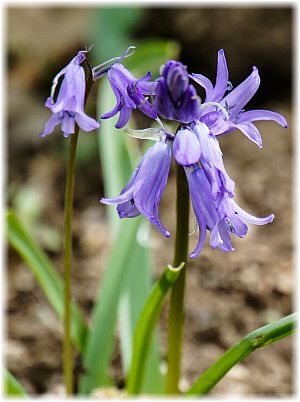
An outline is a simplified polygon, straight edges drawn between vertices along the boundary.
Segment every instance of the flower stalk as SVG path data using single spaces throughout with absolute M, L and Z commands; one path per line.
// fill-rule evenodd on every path
M 73 200 L 75 176 L 75 161 L 78 138 L 79 127 L 76 125 L 75 132 L 71 137 L 70 141 L 69 156 L 67 170 L 67 174 L 65 196 L 64 225 L 64 336 L 63 349 L 64 371 L 64 377 L 66 389 L 66 393 L 69 395 L 73 395 L 73 361 L 71 337 L 71 279 L 72 257 L 72 227 L 73 205 Z
M 179 384 L 181 361 L 182 344 L 184 321 L 184 305 L 185 285 L 188 251 L 189 217 L 189 192 L 188 185 L 184 169 L 181 165 L 176 164 L 176 185 L 177 189 L 176 212 L 176 219 L 177 225 L 176 229 L 175 252 L 173 266 L 178 266 L 182 263 L 186 263 L 177 279 L 172 289 L 170 304 L 168 335 L 168 350 L 167 354 L 168 360 L 168 368 L 166 380 L 166 393 L 171 394 L 179 394 Z
M 73 364 L 73 357 L 71 337 L 71 328 L 72 318 L 71 304 L 72 300 L 71 285 L 72 259 L 72 228 L 73 206 L 75 175 L 75 167 L 77 143 L 78 139 L 79 127 L 76 123 L 75 128 L 75 132 L 70 137 L 70 144 L 68 161 L 65 193 L 64 216 L 64 329 L 63 352 L 64 377 L 66 392 L 67 395 L 72 395 L 74 391 Z M 86 58 L 82 64 L 85 74 L 86 88 L 84 104 L 85 103 L 93 82 L 92 70 L 89 63 Z

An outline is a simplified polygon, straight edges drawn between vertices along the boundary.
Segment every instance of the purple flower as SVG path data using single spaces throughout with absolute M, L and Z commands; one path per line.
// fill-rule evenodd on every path
M 197 93 L 193 85 L 189 84 L 189 76 L 185 66 L 179 62 L 171 60 L 167 62 L 163 68 L 161 76 L 158 80 L 155 90 L 155 96 L 154 105 L 158 114 L 164 118 L 177 121 L 183 123 L 188 123 L 194 120 L 198 116 L 199 112 L 200 99 L 197 95 Z
M 210 182 L 211 189 L 212 198 L 217 199 L 219 195 L 225 192 L 233 196 L 235 184 L 234 183 L 227 173 L 224 166 L 222 155 L 217 138 L 213 135 L 205 124 L 201 122 L 194 122 L 190 126 L 181 128 L 176 134 L 173 145 L 174 159 L 180 164 L 186 167 L 191 166 L 195 164 L 200 163 L 204 171 Z
M 144 78 L 136 79 L 121 63 L 117 63 L 110 67 L 107 74 L 112 89 L 116 97 L 117 102 L 114 108 L 100 117 L 103 119 L 107 119 L 112 117 L 119 113 L 119 118 L 115 126 L 117 128 L 121 128 L 125 126 L 131 117 L 132 109 L 140 109 L 143 113 L 152 118 L 156 118 L 157 114 L 148 99 L 145 95 L 152 95 L 154 92 L 156 83 L 147 81 L 151 78 L 151 74 L 149 72 Z
M 170 234 L 160 222 L 158 208 L 167 180 L 170 168 L 171 160 L 171 148 L 169 142 L 162 140 L 155 143 L 144 155 L 127 184 L 121 192 L 119 196 L 110 199 L 106 198 L 101 199 L 102 203 L 110 205 L 117 205 L 117 210 L 120 218 L 131 218 L 143 214 L 152 224 L 156 226 L 165 237 L 170 237 Z
M 217 76 L 215 86 L 212 85 L 211 81 L 201 74 L 191 74 L 190 77 L 204 88 L 206 92 L 205 102 L 201 107 L 198 117 L 200 121 L 206 124 L 215 136 L 227 133 L 237 128 L 243 132 L 247 137 L 261 148 L 262 144 L 261 136 L 258 130 L 252 122 L 259 120 L 273 120 L 287 128 L 287 123 L 284 117 L 278 113 L 266 110 L 259 110 L 245 111 L 243 109 L 255 94 L 260 84 L 260 79 L 258 69 L 254 66 L 252 73 L 238 86 L 226 95 L 225 94 L 226 90 L 231 90 L 232 86 L 228 79 L 228 72 L 227 65 L 223 49 L 218 52 Z
M 233 251 L 230 235 L 233 234 L 241 238 L 246 236 L 248 230 L 247 223 L 262 225 L 272 222 L 274 218 L 273 214 L 263 218 L 258 218 L 249 214 L 239 207 L 229 195 L 225 191 L 217 201 L 212 195 L 210 181 L 201 165 L 197 164 L 192 167 L 185 167 L 193 207 L 199 227 L 199 239 L 196 247 L 190 255 L 190 259 L 198 256 L 204 245 L 207 230 L 211 232 L 210 241 L 211 248 L 218 248 L 222 251 Z
M 52 133 L 55 127 L 60 124 L 65 137 L 67 137 L 75 132 L 75 121 L 81 129 L 85 131 L 91 131 L 100 127 L 100 123 L 85 114 L 84 109 L 84 105 L 85 91 L 86 87 L 84 70 L 81 63 L 85 60 L 86 56 L 84 51 L 80 51 L 62 71 L 54 78 L 51 94 L 44 105 L 51 110 L 52 115 L 45 125 L 44 132 L 39 135 L 43 137 Z M 56 100 L 54 100 L 54 94 L 60 77 L 63 77 L 61 85 Z

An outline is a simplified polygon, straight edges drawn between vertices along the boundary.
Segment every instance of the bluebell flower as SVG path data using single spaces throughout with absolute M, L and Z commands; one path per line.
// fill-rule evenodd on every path
M 84 109 L 84 103 L 86 86 L 84 69 L 81 64 L 82 64 L 86 57 L 86 51 L 80 51 L 62 71 L 54 78 L 50 97 L 46 100 L 45 106 L 51 110 L 52 114 L 48 121 L 45 123 L 44 132 L 39 135 L 43 137 L 52 133 L 55 127 L 60 124 L 65 138 L 67 137 L 75 132 L 75 122 L 83 131 L 91 131 L 99 128 L 100 124 L 99 122 L 85 114 Z M 56 100 L 54 98 L 58 82 L 58 81 L 62 76 L 62 82 Z
M 233 234 L 242 238 L 246 236 L 248 230 L 247 223 L 258 225 L 263 225 L 272 222 L 274 218 L 273 214 L 263 218 L 258 218 L 249 214 L 238 206 L 230 195 L 226 192 L 220 195 L 218 199 L 213 198 L 211 183 L 200 163 L 189 167 L 185 167 L 185 170 L 187 178 L 193 207 L 199 228 L 199 239 L 196 247 L 190 255 L 190 259 L 198 256 L 203 247 L 206 237 L 207 230 L 211 233 L 210 238 L 210 244 L 212 248 L 218 248 L 222 251 L 233 251 L 230 234 Z
M 221 49 L 218 53 L 217 74 L 215 86 L 204 76 L 200 74 L 190 74 L 190 77 L 204 88 L 206 92 L 206 96 L 204 104 L 200 108 L 198 119 L 206 124 L 212 133 L 216 136 L 227 133 L 235 129 L 242 131 L 249 139 L 262 148 L 262 140 L 259 131 L 252 122 L 260 120 L 272 120 L 287 128 L 287 122 L 285 118 L 278 113 L 267 110 L 257 110 L 245 111 L 244 108 L 254 95 L 259 87 L 260 83 L 260 79 L 258 69 L 254 66 L 252 73 L 242 83 L 232 90 L 232 85 L 228 80 L 229 76 L 224 51 Z M 224 95 L 229 90 L 230 92 Z
M 170 237 L 170 233 L 166 229 L 160 222 L 159 213 L 159 204 L 167 182 L 172 156 L 170 143 L 165 135 L 151 147 L 146 152 L 133 173 L 131 177 L 119 196 L 112 198 L 102 198 L 100 202 L 110 205 L 117 205 L 117 210 L 120 218 L 131 218 L 143 214 L 151 223 L 157 227 L 164 236 Z
M 186 68 L 182 63 L 172 60 L 167 62 L 165 66 L 163 66 L 161 75 L 157 82 L 155 89 L 155 94 L 154 105 L 157 112 L 160 116 L 166 119 L 173 120 L 183 123 L 188 123 L 194 120 L 199 115 L 199 106 L 201 101 L 193 85 L 189 84 L 189 76 Z
M 106 113 L 101 116 L 102 119 L 107 119 L 112 117 L 119 113 L 119 118 L 115 126 L 117 128 L 121 128 L 125 126 L 131 117 L 132 109 L 138 109 L 151 118 L 156 118 L 157 114 L 153 106 L 145 95 L 152 95 L 155 90 L 155 83 L 148 81 L 152 78 L 150 72 L 144 77 L 140 79 L 136 79 L 121 63 L 116 63 L 110 67 L 107 75 L 112 89 L 116 97 L 117 102 L 115 106 L 111 111 Z

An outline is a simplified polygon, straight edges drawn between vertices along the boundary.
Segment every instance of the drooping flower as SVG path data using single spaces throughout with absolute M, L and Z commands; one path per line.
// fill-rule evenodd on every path
M 165 188 L 170 168 L 172 154 L 170 144 L 166 137 L 164 137 L 147 150 L 127 184 L 118 196 L 114 198 L 102 198 L 100 202 L 110 205 L 117 205 L 117 210 L 120 218 L 129 218 L 137 216 L 142 213 L 151 223 L 157 227 L 164 236 L 168 237 L 171 235 L 160 222 L 159 213 L 159 205 L 163 192 Z
M 199 120 L 205 123 L 213 134 L 217 136 L 238 129 L 244 133 L 249 139 L 262 148 L 262 140 L 259 131 L 252 122 L 260 120 L 273 120 L 284 127 L 287 127 L 286 119 L 278 113 L 266 110 L 258 110 L 246 111 L 243 109 L 255 94 L 260 84 L 260 79 L 258 69 L 254 66 L 252 73 L 242 83 L 232 90 L 232 85 L 228 80 L 228 70 L 224 52 L 222 48 L 218 53 L 217 74 L 215 87 L 205 76 L 198 74 L 190 74 L 191 78 L 205 89 L 206 93 L 205 103 L 200 107 Z M 227 90 L 231 91 L 224 95 Z M 228 113 L 223 113 L 225 109 Z
M 154 105 L 157 112 L 161 117 L 171 120 L 174 120 L 183 123 L 188 123 L 194 120 L 199 115 L 199 106 L 201 102 L 193 85 L 189 84 L 189 76 L 186 68 L 182 63 L 172 60 L 167 62 L 165 66 L 163 66 L 162 73 L 157 83 L 155 90 L 155 96 Z
M 239 207 L 228 193 L 224 192 L 218 200 L 213 198 L 211 190 L 211 184 L 200 163 L 191 167 L 185 167 L 193 208 L 199 228 L 199 239 L 197 244 L 189 258 L 194 258 L 198 256 L 203 247 L 206 237 L 207 231 L 211 232 L 210 239 L 210 244 L 212 248 L 218 248 L 222 251 L 233 251 L 230 235 L 233 234 L 241 238 L 246 236 L 248 230 L 247 223 L 262 225 L 272 222 L 275 216 L 272 214 L 264 218 L 258 218 L 251 215 Z
M 87 115 L 84 111 L 84 103 L 86 86 L 84 69 L 82 65 L 86 57 L 86 51 L 80 51 L 62 71 L 54 78 L 50 97 L 46 100 L 45 106 L 51 110 L 52 115 L 45 124 L 44 132 L 39 135 L 43 137 L 52 133 L 55 127 L 60 124 L 65 137 L 67 137 L 75 132 L 75 122 L 83 131 L 91 131 L 99 128 L 100 123 Z M 60 78 L 62 78 L 61 84 L 56 100 L 55 97 L 55 92 Z
M 102 119 L 107 119 L 112 117 L 119 113 L 119 118 L 115 126 L 117 128 L 121 128 L 125 126 L 131 117 L 132 109 L 138 109 L 151 118 L 156 118 L 157 114 L 148 99 L 146 95 L 152 95 L 154 92 L 156 83 L 148 81 L 152 78 L 150 72 L 144 77 L 140 79 L 136 79 L 121 63 L 115 63 L 109 70 L 107 74 L 111 87 L 115 95 L 117 102 L 115 106 L 111 111 L 106 113 L 101 116 Z

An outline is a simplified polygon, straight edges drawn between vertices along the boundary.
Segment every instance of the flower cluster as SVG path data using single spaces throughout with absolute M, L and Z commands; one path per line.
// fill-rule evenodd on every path
M 132 109 L 138 109 L 145 114 L 159 123 L 159 128 L 151 128 L 143 130 L 126 130 L 129 134 L 137 138 L 150 139 L 155 141 L 142 158 L 120 195 L 114 198 L 102 198 L 102 203 L 116 206 L 120 218 L 132 218 L 142 214 L 168 238 L 171 233 L 161 224 L 159 216 L 159 204 L 167 182 L 173 154 L 176 163 L 183 166 L 188 182 L 193 208 L 199 228 L 199 240 L 195 249 L 190 255 L 191 259 L 198 256 L 204 244 L 208 231 L 210 235 L 210 246 L 225 251 L 233 251 L 231 234 L 244 238 L 248 230 L 247 224 L 263 225 L 272 221 L 275 215 L 259 218 L 251 215 L 238 206 L 234 200 L 235 194 L 235 184 L 226 171 L 217 137 L 237 129 L 261 148 L 262 144 L 261 135 L 253 122 L 259 120 L 272 120 L 287 128 L 287 122 L 280 114 L 266 110 L 255 110 L 245 111 L 244 108 L 256 92 L 260 84 L 259 70 L 254 66 L 252 73 L 239 85 L 234 89 L 230 83 L 224 51 L 220 49 L 218 53 L 216 82 L 214 86 L 203 74 L 189 74 L 186 67 L 178 61 L 169 61 L 162 67 L 160 77 L 152 82 L 150 72 L 143 78 L 137 79 L 121 64 L 122 58 L 127 57 L 128 52 L 119 58 L 108 61 L 106 67 L 99 66 L 94 69 L 94 80 L 106 75 L 116 98 L 116 104 L 113 110 L 101 116 L 102 120 L 120 114 L 115 127 L 120 128 L 125 126 L 131 117 Z M 89 117 L 83 112 L 85 86 L 84 73 L 81 64 L 85 57 L 85 52 L 80 52 L 61 73 L 54 82 L 54 91 L 60 75 L 64 76 L 56 101 L 53 100 L 53 95 L 47 100 L 46 105 L 53 113 L 46 125 L 43 135 L 50 134 L 56 124 L 60 123 L 65 136 L 73 133 L 75 121 L 81 129 L 88 131 L 98 128 L 100 123 Z M 177 133 L 168 132 L 160 118 L 178 122 Z M 195 83 L 205 89 L 205 98 L 203 103 L 197 93 Z

